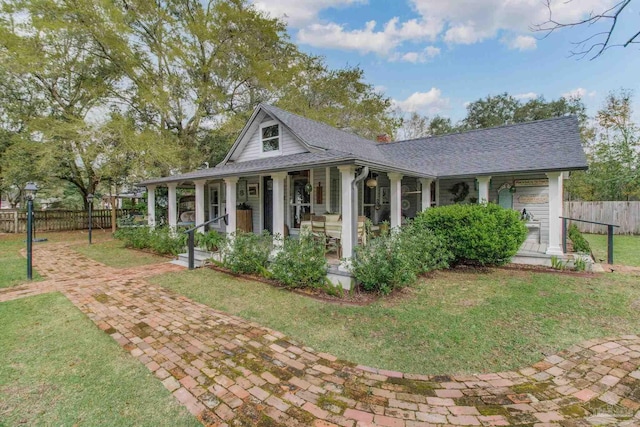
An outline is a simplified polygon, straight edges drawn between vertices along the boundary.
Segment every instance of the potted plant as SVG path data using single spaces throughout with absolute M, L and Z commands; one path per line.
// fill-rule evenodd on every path
M 215 230 L 211 230 L 206 233 L 196 233 L 195 235 L 197 247 L 198 246 L 202 248 L 209 252 L 217 252 L 225 240 L 225 237 L 216 231 Z

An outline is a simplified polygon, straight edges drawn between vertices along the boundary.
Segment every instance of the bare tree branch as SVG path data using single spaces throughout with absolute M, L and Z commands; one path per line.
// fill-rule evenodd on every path
M 589 27 L 597 24 L 606 23 L 607 27 L 604 31 L 598 32 L 580 41 L 573 43 L 579 48 L 570 50 L 571 56 L 577 56 L 580 60 L 589 55 L 591 60 L 598 58 L 607 50 L 613 47 L 626 47 L 630 44 L 639 43 L 634 40 L 640 36 L 640 31 L 632 36 L 624 43 L 613 43 L 613 39 L 614 33 L 621 17 L 622 12 L 628 7 L 632 0 L 622 0 L 600 13 L 591 12 L 587 18 L 573 22 L 561 22 L 554 19 L 551 0 L 545 0 L 544 3 L 548 11 L 548 20 L 543 23 L 534 25 L 530 28 L 532 31 L 544 33 L 542 39 L 546 38 L 556 31 L 566 28 L 572 28 L 585 25 Z

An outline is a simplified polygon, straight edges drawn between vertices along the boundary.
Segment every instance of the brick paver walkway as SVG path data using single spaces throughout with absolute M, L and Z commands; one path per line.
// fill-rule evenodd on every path
M 411 427 L 445 425 L 495 426 L 514 425 L 541 426 L 640 425 L 640 337 L 631 335 L 612 340 L 592 340 L 570 348 L 520 371 L 476 375 L 432 376 L 408 374 L 355 365 L 315 351 L 261 325 L 220 312 L 176 294 L 144 282 L 144 277 L 178 269 L 170 263 L 116 271 L 73 252 L 70 246 L 52 245 L 38 247 L 34 258 L 38 271 L 50 279 L 43 282 L 2 291 L 0 301 L 51 291 L 61 291 L 94 322 L 149 369 L 189 410 L 207 425 L 320 426 L 392 426 Z

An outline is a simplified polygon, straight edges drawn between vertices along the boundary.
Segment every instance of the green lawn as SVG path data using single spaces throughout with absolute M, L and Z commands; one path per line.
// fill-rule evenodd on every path
M 614 264 L 620 264 L 630 266 L 635 266 L 640 267 L 640 236 L 626 235 L 614 235 Z M 584 234 L 584 237 L 588 240 L 597 262 L 607 262 L 607 235 Z
M 26 258 L 20 255 L 20 250 L 26 247 L 26 235 L 2 235 L 0 239 L 0 288 L 3 288 L 18 285 L 26 282 Z M 34 269 L 33 276 L 34 280 L 38 280 L 42 279 Z M 33 243 L 36 245 L 42 243 Z
M 191 272 L 183 272 L 154 277 L 151 281 L 213 307 L 274 328 L 307 345 L 350 361 L 377 367 L 418 373 L 443 374 L 498 371 L 526 366 L 550 354 L 587 339 L 638 332 L 640 328 L 640 283 L 637 277 L 612 274 L 586 278 L 565 275 L 499 270 L 483 273 L 463 271 L 440 272 L 395 297 L 362 307 L 344 306 L 318 301 L 258 282 L 237 279 L 207 268 Z
M 0 426 L 26 425 L 89 426 L 196 426 L 201 424 L 187 412 L 143 365 L 120 348 L 110 337 L 99 330 L 62 295 L 55 293 L 0 303 L 0 323 L 2 330 L 0 337 Z
M 126 249 L 122 241 L 118 240 L 110 240 L 87 245 L 77 245 L 73 247 L 74 250 L 90 258 L 112 267 L 119 268 L 124 268 L 142 265 L 155 264 L 170 261 L 167 258 L 139 251 Z

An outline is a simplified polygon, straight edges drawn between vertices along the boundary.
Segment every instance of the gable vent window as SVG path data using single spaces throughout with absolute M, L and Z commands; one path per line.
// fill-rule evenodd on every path
M 278 124 L 271 124 L 267 123 L 262 125 L 261 129 L 262 143 L 262 149 L 263 153 L 269 153 L 278 152 L 280 149 L 280 129 Z

